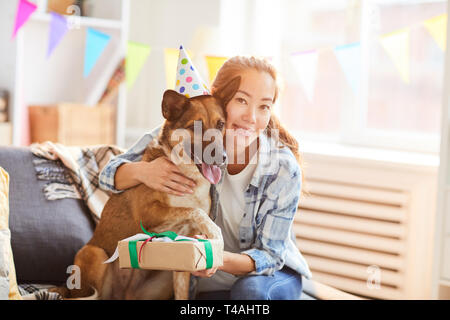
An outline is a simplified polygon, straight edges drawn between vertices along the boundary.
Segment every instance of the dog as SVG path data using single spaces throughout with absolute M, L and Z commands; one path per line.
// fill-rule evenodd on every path
M 101 299 L 171 299 L 184 300 L 189 298 L 189 288 L 190 272 L 131 269 L 120 269 L 117 260 L 110 264 L 103 264 L 113 253 L 119 241 L 141 232 L 140 222 L 146 230 L 158 233 L 169 230 L 181 235 L 190 236 L 204 234 L 207 238 L 222 240 L 221 230 L 209 217 L 211 204 L 210 193 L 211 183 L 216 183 L 220 177 L 220 166 L 227 162 L 225 153 L 218 157 L 214 155 L 215 163 L 206 163 L 191 151 L 200 148 L 203 152 L 211 143 L 222 144 L 221 141 L 195 143 L 193 125 L 195 121 L 201 121 L 203 130 L 212 129 L 219 130 L 223 138 L 225 117 L 222 104 L 226 97 L 234 96 L 239 87 L 240 77 L 232 79 L 219 96 L 206 95 L 188 98 L 172 90 L 167 90 L 164 94 L 162 104 L 162 113 L 165 120 L 158 136 L 145 150 L 142 161 L 151 161 L 161 156 L 179 155 L 175 150 L 181 144 L 170 138 L 175 131 L 183 127 L 190 136 L 191 152 L 186 151 L 187 142 L 183 144 L 184 155 L 189 160 L 178 165 L 181 172 L 196 182 L 194 193 L 182 196 L 177 196 L 151 189 L 142 183 L 119 194 L 113 194 L 107 202 L 102 212 L 101 218 L 90 241 L 77 252 L 73 263 L 80 268 L 81 288 L 70 289 L 63 287 L 56 288 L 51 291 L 58 292 L 65 298 L 78 299 L 92 295 Z M 223 151 L 223 145 L 217 149 Z

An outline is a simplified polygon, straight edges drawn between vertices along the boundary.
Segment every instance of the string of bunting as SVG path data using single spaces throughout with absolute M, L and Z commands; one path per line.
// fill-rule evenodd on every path
M 431 18 L 417 24 L 379 36 L 379 43 L 385 50 L 398 71 L 401 78 L 405 83 L 409 83 L 409 39 L 411 28 L 422 27 L 426 28 L 441 50 L 446 51 L 446 36 L 447 14 L 443 14 Z M 330 47 L 290 53 L 290 59 L 307 97 L 310 101 L 313 99 L 319 54 Z M 361 46 L 359 42 L 332 47 L 332 49 L 353 92 L 357 93 L 359 89 L 359 76 L 361 68 Z M 91 28 L 86 28 L 86 40 L 83 76 L 87 78 L 110 42 L 112 36 Z M 126 62 L 125 67 L 126 79 L 128 90 L 132 87 L 138 76 L 151 51 L 150 45 L 129 41 L 127 47 Z M 64 16 L 51 11 L 50 15 L 49 38 L 47 50 L 47 59 L 49 59 L 58 45 L 69 31 L 68 22 Z M 37 9 L 36 5 L 26 0 L 18 0 L 15 22 L 12 37 L 14 39 L 18 31 L 22 28 Z M 166 48 L 164 52 L 165 56 L 166 80 L 167 88 L 174 88 L 175 79 L 179 50 L 174 48 Z M 210 84 L 220 68 L 228 57 L 212 56 L 204 56 L 209 74 Z
M 309 101 L 313 99 L 318 61 L 318 57 L 320 53 L 326 50 L 331 50 L 334 54 L 341 67 L 349 85 L 354 93 L 359 92 L 359 76 L 361 69 L 361 44 L 358 42 L 332 47 L 326 47 L 310 50 L 291 53 L 290 57 L 293 66 Z M 442 14 L 420 22 L 389 33 L 383 34 L 378 37 L 378 41 L 391 59 L 401 78 L 405 83 L 409 83 L 410 79 L 409 72 L 409 43 L 411 30 L 424 27 L 430 34 L 442 51 L 446 51 L 446 36 L 447 14 Z

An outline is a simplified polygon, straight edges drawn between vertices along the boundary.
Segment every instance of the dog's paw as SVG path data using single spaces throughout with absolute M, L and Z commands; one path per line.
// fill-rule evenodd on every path
M 219 227 L 213 222 L 211 222 L 208 226 L 209 230 L 209 234 L 207 233 L 208 238 L 212 239 L 223 240 L 223 239 L 220 227 Z
M 210 218 L 204 211 L 200 209 L 196 209 L 194 212 L 195 218 L 194 222 L 195 221 L 201 233 L 206 235 L 208 239 L 223 239 L 222 236 L 221 230 Z

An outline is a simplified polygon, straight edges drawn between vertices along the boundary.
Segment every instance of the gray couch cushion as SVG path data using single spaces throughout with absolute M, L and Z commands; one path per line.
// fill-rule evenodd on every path
M 36 158 L 27 148 L 9 147 L 0 147 L 0 165 L 10 174 L 10 217 L 9 222 L 11 234 L 11 242 L 16 270 L 18 283 L 48 283 L 59 284 L 64 282 L 69 275 L 66 271 L 68 266 L 73 264 L 73 260 L 76 253 L 92 236 L 95 227 L 87 209 L 82 200 L 72 199 L 65 199 L 52 201 L 46 200 L 42 190 L 46 182 L 37 180 L 33 162 Z

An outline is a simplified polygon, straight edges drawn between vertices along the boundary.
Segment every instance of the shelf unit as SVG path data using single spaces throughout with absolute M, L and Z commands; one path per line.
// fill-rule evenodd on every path
M 450 39 L 450 23 L 447 26 L 447 47 L 445 60 L 444 85 L 444 90 L 441 117 L 441 136 L 440 159 L 438 186 L 437 211 L 435 227 L 435 242 L 433 270 L 433 299 L 450 299 L 450 164 L 450 84 L 450 52 L 448 44 Z M 450 12 L 450 6 L 447 7 L 448 15 Z
M 90 17 L 83 17 L 85 16 L 79 18 L 80 26 L 85 27 L 106 28 L 111 29 L 115 29 L 120 30 L 122 27 L 122 21 L 114 19 L 106 19 Z M 39 21 L 49 23 L 51 18 L 51 15 L 47 13 L 36 12 L 31 18 L 33 20 L 37 22 Z
M 111 76 L 121 60 L 125 57 L 128 39 L 129 17 L 129 0 L 96 0 L 94 4 L 99 7 L 92 12 L 97 16 L 85 16 L 77 17 L 77 28 L 70 29 L 56 48 L 50 58 L 46 59 L 46 53 L 48 41 L 48 31 L 51 15 L 46 12 L 47 5 L 46 0 L 34 0 L 38 8 L 17 34 L 15 39 L 11 40 L 17 1 L 3 1 L 0 5 L 0 11 L 7 17 L 1 23 L 0 34 L 0 41 L 6 44 L 6 50 L 0 50 L 0 62 L 6 71 L 4 75 L 0 75 L 0 86 L 9 90 L 11 94 L 10 107 L 10 117 L 12 124 L 12 145 L 19 146 L 27 145 L 29 142 L 28 105 L 48 105 L 64 102 L 69 102 L 90 105 L 95 105 L 100 98 Z M 84 79 L 83 71 L 86 30 L 88 26 L 111 36 L 110 41 L 88 77 Z M 126 109 L 126 85 L 121 85 L 116 103 L 116 145 L 124 147 L 125 139 Z

